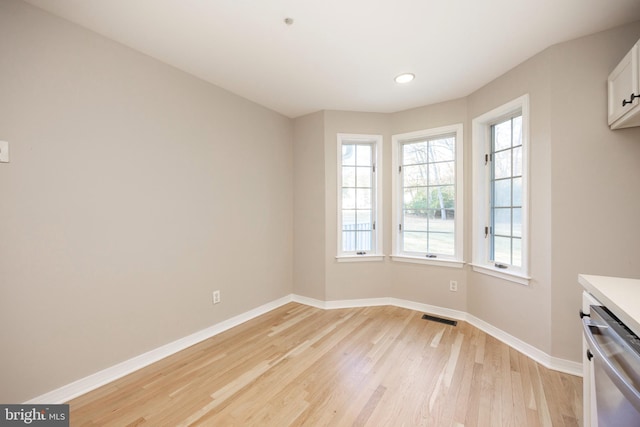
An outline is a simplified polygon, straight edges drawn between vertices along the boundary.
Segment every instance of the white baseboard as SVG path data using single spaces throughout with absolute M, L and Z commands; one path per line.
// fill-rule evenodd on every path
M 440 316 L 457 320 L 466 320 L 467 313 L 462 311 L 421 303 L 419 303 L 407 300 L 392 298 L 392 305 L 417 311 L 433 314 Z
M 524 354 L 547 368 L 577 376 L 582 376 L 582 363 L 553 357 L 533 346 L 482 320 L 466 312 L 395 298 L 380 298 L 345 300 L 323 301 L 293 294 L 293 301 L 323 309 L 350 308 L 369 306 L 391 305 L 467 322 Z
M 263 305 L 202 330 L 110 367 L 52 391 L 29 400 L 24 404 L 61 404 L 140 369 L 198 343 L 270 311 L 292 301 L 292 294 Z
M 526 355 L 546 367 L 550 369 L 581 377 L 582 375 L 582 364 L 580 363 L 553 357 L 539 349 L 519 339 L 484 321 L 470 314 L 466 314 L 468 322 L 479 329 Z
M 325 301 L 320 300 L 295 294 L 292 294 L 291 297 L 292 297 L 292 301 L 295 302 L 306 305 L 321 309 L 327 309 Z
M 324 301 L 316 299 L 295 294 L 292 295 L 293 301 L 296 302 L 322 309 L 333 309 L 350 308 L 365 307 L 389 305 L 394 305 L 391 298 L 386 297 L 382 298 L 359 299 Z
M 544 365 L 554 370 L 576 376 L 583 377 L 583 367 L 582 363 L 559 358 L 551 356 L 544 354 L 550 358 L 549 363 Z
M 324 301 L 295 294 L 290 294 L 185 337 L 130 359 L 25 402 L 25 404 L 58 404 L 63 403 L 122 377 L 209 338 L 277 308 L 290 302 L 296 302 L 322 309 L 333 309 L 388 305 L 400 307 L 468 322 L 488 334 L 530 357 L 547 368 L 582 377 L 582 364 L 580 363 L 553 357 L 482 320 L 465 312 L 391 297 L 364 299 Z

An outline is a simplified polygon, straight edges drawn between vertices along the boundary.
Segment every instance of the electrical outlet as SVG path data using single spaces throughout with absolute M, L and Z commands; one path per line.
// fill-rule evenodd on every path
M 450 283 L 450 291 L 455 292 L 457 292 L 458 288 L 458 286 L 457 281 L 451 280 Z
M 221 291 L 217 290 L 213 292 L 213 304 L 217 304 L 221 302 L 221 297 L 220 292 Z

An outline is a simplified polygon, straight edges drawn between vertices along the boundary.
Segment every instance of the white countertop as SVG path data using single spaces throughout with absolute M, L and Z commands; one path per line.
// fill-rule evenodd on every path
M 619 319 L 637 335 L 640 336 L 640 280 L 634 279 L 601 276 L 585 275 L 581 275 L 577 278 L 580 284 L 603 305 L 616 315 Z

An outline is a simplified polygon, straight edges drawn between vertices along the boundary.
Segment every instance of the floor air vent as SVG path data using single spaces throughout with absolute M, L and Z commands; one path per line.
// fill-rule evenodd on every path
M 422 317 L 422 319 L 433 321 L 453 326 L 457 326 L 457 321 L 429 315 L 425 314 Z

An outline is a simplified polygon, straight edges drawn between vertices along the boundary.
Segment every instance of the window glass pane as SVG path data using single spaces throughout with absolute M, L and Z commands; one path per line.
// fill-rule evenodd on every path
M 506 237 L 494 236 L 494 261 L 500 263 L 511 264 L 511 238 Z
M 356 186 L 360 188 L 371 188 L 372 184 L 372 167 L 356 167 L 357 175 Z
M 435 210 L 430 212 L 429 219 L 429 230 L 433 232 L 441 232 L 454 233 L 455 229 L 455 222 L 454 211 L 451 209 L 444 210 Z
M 518 117 L 513 118 L 513 145 L 514 147 L 523 145 L 522 144 L 522 116 L 518 116 Z
M 513 236 L 518 237 L 522 237 L 522 209 L 520 208 L 514 208 L 513 211 Z
M 522 148 L 521 146 L 513 149 L 513 176 L 521 176 L 522 174 Z
M 428 226 L 429 222 L 428 215 L 427 211 L 416 211 L 408 210 L 404 211 L 403 220 L 403 231 L 428 231 Z
M 420 256 L 427 254 L 455 256 L 455 225 L 456 169 L 456 134 L 452 132 L 438 135 L 424 136 L 424 140 L 416 139 L 399 144 L 399 154 L 402 178 L 399 189 L 403 194 L 403 204 L 398 207 L 402 213 L 402 228 L 398 250 Z
M 423 163 L 427 162 L 428 143 L 425 140 L 424 142 L 420 142 L 403 144 L 402 149 L 403 150 L 402 157 L 402 165 L 409 165 Z
M 343 188 L 342 193 L 342 208 L 345 209 L 354 209 L 356 206 L 355 201 L 356 191 L 355 189 Z
M 511 166 L 511 162 L 512 150 L 506 150 L 504 151 L 496 152 L 493 157 L 494 177 L 496 179 L 510 177 L 512 173 Z
M 339 248 L 339 253 L 352 253 L 360 251 L 369 252 L 374 250 L 373 245 L 377 241 L 374 225 L 376 218 L 375 202 L 376 198 L 376 181 L 373 169 L 376 153 L 376 143 L 373 139 L 369 141 L 360 141 L 356 142 L 354 138 L 350 140 L 349 136 L 339 136 L 341 156 L 338 163 L 338 177 L 341 181 L 341 186 L 339 204 L 341 208 L 339 219 L 341 230 Z
M 429 235 L 429 253 L 434 253 L 448 255 L 454 255 L 455 251 L 454 234 L 449 233 L 445 233 L 431 232 Z
M 403 250 L 409 252 L 419 252 L 426 253 L 428 245 L 428 232 L 403 232 Z
M 513 181 L 513 206 L 522 206 L 522 178 L 514 178 Z
M 514 109 L 505 110 L 506 105 L 492 111 L 481 118 L 474 119 L 473 124 L 481 130 L 473 148 L 479 150 L 473 154 L 478 167 L 486 165 L 485 153 L 489 153 L 490 169 L 484 169 L 490 172 L 481 179 L 479 175 L 473 176 L 473 182 L 480 191 L 473 195 L 474 212 L 479 216 L 479 220 L 474 222 L 473 228 L 475 236 L 489 229 L 486 245 L 480 245 L 474 248 L 472 259 L 479 264 L 492 266 L 494 262 L 512 267 L 526 267 L 529 262 L 523 258 L 522 246 L 526 248 L 527 241 L 522 242 L 522 237 L 527 234 L 527 225 L 524 220 L 527 201 L 523 192 L 527 184 L 526 172 L 524 163 L 526 155 L 526 137 L 523 133 L 524 118 L 523 111 L 527 109 L 528 97 L 524 96 L 513 101 Z M 504 271 L 508 274 L 517 273 L 518 268 Z M 527 273 L 526 268 L 522 272 Z
M 352 231 L 356 229 L 356 211 L 354 210 L 342 210 L 342 230 L 345 231 Z
M 403 167 L 403 186 L 407 187 L 414 186 L 426 186 L 428 183 L 428 165 L 416 165 L 414 166 L 407 166 Z
M 433 140 L 429 142 L 429 161 L 434 162 L 451 161 L 455 160 L 455 137 L 449 137 L 447 138 Z
M 522 266 L 522 243 L 521 239 L 517 238 L 512 239 L 513 249 L 513 258 L 511 264 L 515 266 L 520 267 Z
M 356 192 L 356 209 L 372 209 L 371 200 L 371 189 L 361 189 L 359 188 L 355 190 Z
M 424 210 L 428 208 L 427 203 L 427 187 L 414 187 L 412 188 L 406 188 L 404 191 L 404 208 L 414 210 Z
M 356 250 L 356 232 L 354 231 L 343 231 L 342 234 L 342 248 L 343 252 L 351 252 Z
M 500 208 L 498 209 L 494 209 L 494 218 L 493 229 L 494 235 L 511 236 L 511 208 Z
M 452 186 L 440 186 L 431 188 L 429 195 L 430 195 L 428 202 L 428 207 L 432 209 L 453 209 L 455 206 L 455 187 L 451 185 Z
M 356 213 L 356 218 L 357 222 L 358 230 L 372 230 L 372 210 L 358 210 Z
M 436 185 L 455 184 L 455 163 L 451 161 L 452 162 L 446 162 L 431 164 L 429 166 L 429 185 Z
M 493 126 L 494 134 L 494 151 L 499 151 L 511 147 L 511 119 Z
M 372 247 L 372 231 L 359 231 L 356 235 L 356 251 L 370 251 Z
M 511 206 L 511 179 L 503 179 L 505 180 L 494 181 L 494 193 L 493 197 L 494 201 L 494 207 L 506 207 Z
M 355 172 L 356 168 L 354 167 L 343 167 L 342 170 L 342 187 L 355 187 L 356 179 L 355 181 L 356 174 Z
M 356 148 L 356 159 L 357 157 L 356 164 L 359 166 L 372 166 L 372 145 L 357 145 Z
M 355 145 L 349 144 L 343 144 L 342 147 L 342 165 L 355 165 Z

